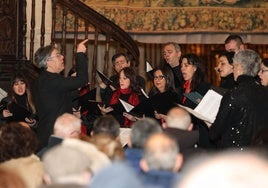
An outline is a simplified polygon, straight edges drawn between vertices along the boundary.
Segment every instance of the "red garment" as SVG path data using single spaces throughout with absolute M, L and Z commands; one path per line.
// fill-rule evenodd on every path
M 189 93 L 191 90 L 191 81 L 186 81 L 183 86 L 184 90 L 184 93 Z M 182 100 L 182 104 L 184 104 L 186 100 L 186 99 L 185 95 Z
M 127 102 L 132 105 L 134 106 L 138 105 L 140 101 L 138 95 L 136 93 L 132 92 L 133 91 L 129 88 L 127 89 L 117 89 L 113 94 L 110 101 L 110 105 L 113 105 L 118 103 L 119 101 L 119 97 L 120 99 L 121 94 L 130 94 L 130 96 Z M 132 123 L 133 122 L 126 118 L 124 118 L 124 125 L 126 126 L 130 126 Z

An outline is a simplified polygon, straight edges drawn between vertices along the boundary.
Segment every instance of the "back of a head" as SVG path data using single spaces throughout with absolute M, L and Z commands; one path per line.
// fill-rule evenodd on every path
M 73 182 L 75 177 L 77 177 L 81 175 L 86 171 L 90 172 L 91 171 L 90 166 L 91 168 L 91 161 L 88 155 L 87 155 L 78 149 L 75 148 L 62 145 L 58 145 L 47 151 L 42 159 L 44 168 L 46 172 L 49 176 L 51 180 L 51 183 L 75 183 L 77 182 Z
M 92 133 L 95 135 L 98 134 L 107 134 L 113 136 L 115 138 L 119 136 L 120 130 L 120 126 L 118 122 L 113 116 L 109 115 L 105 115 L 100 117 L 94 121 Z
M 268 185 L 267 179 L 268 175 L 268 164 L 267 159 L 263 157 L 258 153 L 250 151 L 225 151 L 207 158 L 209 159 L 202 160 L 194 165 L 190 165 L 191 168 L 185 167 L 183 173 L 181 180 L 176 187 L 181 188 L 193 188 L 198 187 L 215 188 L 213 187 L 222 188 L 242 188 L 263 187 L 267 187 Z M 194 161 L 190 161 L 191 164 Z
M 78 118 L 72 114 L 66 113 L 64 113 L 64 114 L 58 117 L 55 122 L 54 127 L 54 135 L 64 138 L 77 138 L 81 132 L 81 119 Z
M 161 127 L 157 121 L 151 118 L 145 118 L 135 122 L 132 127 L 131 132 L 130 138 L 131 140 L 131 144 L 133 148 L 143 148 L 143 146 L 145 142 L 148 138 L 151 135 L 158 132 L 162 132 L 162 131 Z
M 12 159 L 14 159 L 22 157 L 27 157 L 34 153 L 37 149 L 38 141 L 36 136 L 34 132 L 29 128 L 27 128 L 23 126 L 16 122 L 11 122 L 13 123 L 6 124 L 1 127 L 0 132 L 0 162 L 3 162 Z
M 175 166 L 178 154 L 179 153 L 178 148 L 179 148 L 174 139 L 163 133 L 155 133 L 149 137 L 145 143 L 143 151 L 144 151 L 144 158 L 146 161 L 150 170 L 158 170 L 173 171 Z
M 108 156 L 112 161 L 123 160 L 125 159 L 125 154 L 121 144 L 119 140 L 115 139 L 114 138 L 113 136 L 106 134 L 98 134 L 92 136 L 89 141 L 93 144 L 102 152 Z
M 167 125 L 167 127 L 179 129 L 186 130 L 188 130 L 191 125 L 191 117 L 189 113 L 185 110 L 182 108 L 178 107 L 174 107 L 168 112 L 166 121 Z

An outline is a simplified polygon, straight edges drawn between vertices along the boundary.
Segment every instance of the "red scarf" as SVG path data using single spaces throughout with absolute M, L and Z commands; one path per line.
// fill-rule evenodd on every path
M 191 81 L 186 81 L 183 86 L 184 90 L 184 93 L 189 93 L 191 90 Z M 182 100 L 182 104 L 184 104 L 186 100 L 186 99 L 185 95 Z
M 132 105 L 135 106 L 137 106 L 138 105 L 140 101 L 138 95 L 136 93 L 132 92 L 133 91 L 129 88 L 125 89 L 117 89 L 113 94 L 110 101 L 110 105 L 113 105 L 118 103 L 119 101 L 119 97 L 120 99 L 121 94 L 130 94 L 130 96 L 127 102 Z M 133 122 L 126 118 L 124 118 L 124 126 L 130 126 L 132 123 Z

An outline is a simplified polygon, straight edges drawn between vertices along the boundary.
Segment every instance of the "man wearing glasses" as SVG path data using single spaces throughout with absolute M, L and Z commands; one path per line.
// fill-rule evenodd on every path
M 37 131 L 37 136 L 39 140 L 39 149 L 41 149 L 47 145 L 49 136 L 53 133 L 53 128 L 56 118 L 61 115 L 65 113 L 72 113 L 72 97 L 71 95 L 72 91 L 76 90 L 81 87 L 88 83 L 88 66 L 87 64 L 88 60 L 86 54 L 85 55 L 86 49 L 85 43 L 89 40 L 87 39 L 78 44 L 77 49 L 77 53 L 75 54 L 75 58 L 77 74 L 75 77 L 65 77 L 60 74 L 64 69 L 64 57 L 59 52 L 54 45 L 45 46 L 40 48 L 36 51 L 34 59 L 35 61 L 35 65 L 41 69 L 42 71 L 39 76 L 35 81 L 33 85 L 32 90 L 34 100 L 37 111 L 38 120 Z

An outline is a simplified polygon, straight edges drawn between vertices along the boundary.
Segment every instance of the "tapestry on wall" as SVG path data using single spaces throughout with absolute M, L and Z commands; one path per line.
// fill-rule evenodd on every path
M 223 32 L 236 33 L 234 32 L 245 33 L 264 33 L 268 32 L 268 0 L 80 0 L 116 24 L 129 33 L 164 33 L 209 32 L 218 33 Z M 70 28 L 73 22 L 71 14 L 68 21 Z M 80 28 L 83 29 L 83 23 L 80 23 Z

